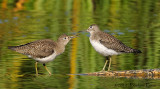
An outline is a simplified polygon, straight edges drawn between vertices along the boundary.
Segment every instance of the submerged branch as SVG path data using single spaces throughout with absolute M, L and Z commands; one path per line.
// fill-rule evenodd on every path
M 160 79 L 160 69 L 143 69 L 141 70 L 131 70 L 117 71 L 110 71 L 98 72 L 90 73 L 86 73 L 86 75 L 94 76 L 98 76 L 111 77 L 119 77 L 134 78 L 149 78 L 156 79 Z

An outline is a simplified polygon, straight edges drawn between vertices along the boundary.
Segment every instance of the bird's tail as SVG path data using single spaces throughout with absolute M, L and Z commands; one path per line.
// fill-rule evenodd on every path
M 15 48 L 18 46 L 8 46 L 8 49 L 15 50 Z
M 134 49 L 133 48 L 132 53 L 142 53 L 140 50 Z

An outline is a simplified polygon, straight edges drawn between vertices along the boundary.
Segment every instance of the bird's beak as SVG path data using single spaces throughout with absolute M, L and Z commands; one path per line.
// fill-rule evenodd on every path
M 77 35 L 70 36 L 71 39 L 78 37 L 79 34 L 75 34 Z
M 70 36 L 71 39 L 74 38 L 78 37 L 80 34 L 80 33 L 85 32 L 87 32 L 87 30 L 81 30 L 83 31 L 78 31 L 77 34 Z
M 87 30 L 78 31 L 78 33 L 87 32 L 88 32 L 88 28 Z
M 73 36 L 68 37 L 71 39 L 75 37 Z
M 86 31 L 87 32 L 89 32 L 88 28 Z

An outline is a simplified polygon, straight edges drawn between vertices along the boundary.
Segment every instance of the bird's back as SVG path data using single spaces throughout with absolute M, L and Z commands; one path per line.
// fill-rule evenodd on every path
M 125 53 L 141 53 L 141 51 L 136 49 L 133 49 L 129 47 L 124 44 L 119 40 L 113 36 L 107 33 L 103 32 L 99 32 L 98 37 L 99 35 L 99 42 L 103 45 L 109 49 L 115 50 L 116 52 Z
M 39 40 L 32 42 L 22 45 L 16 46 L 9 46 L 8 48 L 22 54 L 30 56 L 34 58 L 43 58 L 50 55 L 54 52 L 54 48 L 56 47 L 56 43 L 53 41 L 49 39 L 42 39 L 44 40 Z

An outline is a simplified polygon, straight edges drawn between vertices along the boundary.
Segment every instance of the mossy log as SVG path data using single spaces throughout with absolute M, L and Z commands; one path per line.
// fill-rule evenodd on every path
M 134 78 L 147 78 L 160 79 L 160 69 L 144 69 L 140 70 L 131 70 L 117 71 L 108 71 L 100 72 L 88 73 L 84 73 L 87 75 L 94 76 L 98 76 L 113 77 L 119 77 Z

